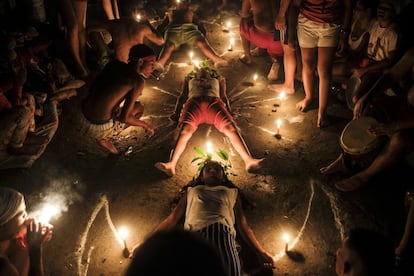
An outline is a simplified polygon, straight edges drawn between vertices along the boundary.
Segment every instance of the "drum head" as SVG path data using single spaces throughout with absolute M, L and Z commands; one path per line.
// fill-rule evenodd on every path
M 354 155 L 364 154 L 372 151 L 378 147 L 381 143 L 382 139 L 375 135 L 368 132 L 368 128 L 372 125 L 378 123 L 375 119 L 371 117 L 360 117 L 359 119 L 353 120 L 346 125 L 340 137 L 340 144 L 342 148 L 345 152 L 349 154 Z

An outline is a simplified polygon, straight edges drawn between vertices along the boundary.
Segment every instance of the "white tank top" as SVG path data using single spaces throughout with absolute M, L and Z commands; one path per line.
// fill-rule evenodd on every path
M 219 80 L 215 78 L 207 79 L 198 79 L 194 78 L 189 80 L 189 98 L 193 97 L 206 96 L 216 97 L 220 97 L 219 84 Z
M 229 227 L 234 236 L 236 233 L 234 226 L 235 224 L 234 207 L 237 199 L 238 191 L 236 188 L 230 188 L 223 186 L 213 186 L 213 187 L 202 185 L 188 188 L 187 193 L 187 206 L 184 227 L 186 230 L 193 231 L 197 231 L 215 223 L 220 223 Z

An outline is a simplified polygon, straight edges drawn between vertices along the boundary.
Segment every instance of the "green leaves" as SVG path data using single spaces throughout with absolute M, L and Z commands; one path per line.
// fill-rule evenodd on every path
M 213 154 L 211 153 L 207 153 L 200 147 L 194 147 L 194 149 L 199 156 L 194 157 L 191 161 L 191 163 L 195 163 L 195 161 L 198 168 L 198 172 L 202 170 L 206 162 L 207 162 L 213 159 Z M 220 149 L 214 153 L 222 160 L 216 161 L 220 163 L 223 168 L 225 173 L 228 174 L 232 167 L 229 157 L 228 153 L 224 150 Z M 234 175 L 233 173 L 230 174 Z

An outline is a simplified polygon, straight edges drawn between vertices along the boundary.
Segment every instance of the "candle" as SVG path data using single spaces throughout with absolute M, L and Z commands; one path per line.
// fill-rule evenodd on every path
M 122 240 L 123 244 L 123 255 L 125 258 L 129 257 L 130 253 L 127 245 L 126 238 L 128 235 L 128 229 L 125 227 L 121 227 L 118 232 L 119 232 L 119 235 Z
M 288 252 L 288 244 L 290 240 L 290 237 L 288 233 L 284 233 L 282 236 L 283 239 L 285 243 L 285 252 Z
M 212 154 L 213 152 L 213 146 L 212 142 L 208 141 L 206 143 L 206 148 L 207 154 Z
M 232 36 L 229 41 L 228 51 L 232 51 L 233 49 L 234 39 Z
M 229 32 L 229 30 L 231 26 L 231 22 L 229 19 L 225 24 L 223 28 L 223 31 L 228 32 Z
M 137 13 L 136 15 L 136 19 L 139 23 L 140 19 L 141 21 L 141 17 L 140 13 Z
M 282 101 L 286 98 L 286 94 L 285 91 L 281 91 L 279 95 L 279 96 L 280 101 Z
M 190 60 L 190 64 L 194 63 L 193 62 L 193 60 L 194 52 L 192 51 L 190 51 L 188 55 L 189 55 Z
M 253 76 L 253 84 L 256 84 L 256 80 L 257 82 L 258 76 L 256 72 Z
M 195 68 L 199 68 L 199 65 L 200 61 L 196 59 L 195 58 L 192 62 Z
M 281 134 L 280 133 L 280 128 L 282 124 L 282 123 L 281 119 L 277 119 L 276 121 L 277 131 L 277 135 Z

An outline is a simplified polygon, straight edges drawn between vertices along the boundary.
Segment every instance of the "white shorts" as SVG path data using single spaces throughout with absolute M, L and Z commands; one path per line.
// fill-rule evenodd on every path
M 297 31 L 299 46 L 302 48 L 330 47 L 337 47 L 338 45 L 339 39 L 340 25 L 329 23 L 321 23 L 313 21 L 307 18 L 301 14 L 299 14 L 298 21 Z

